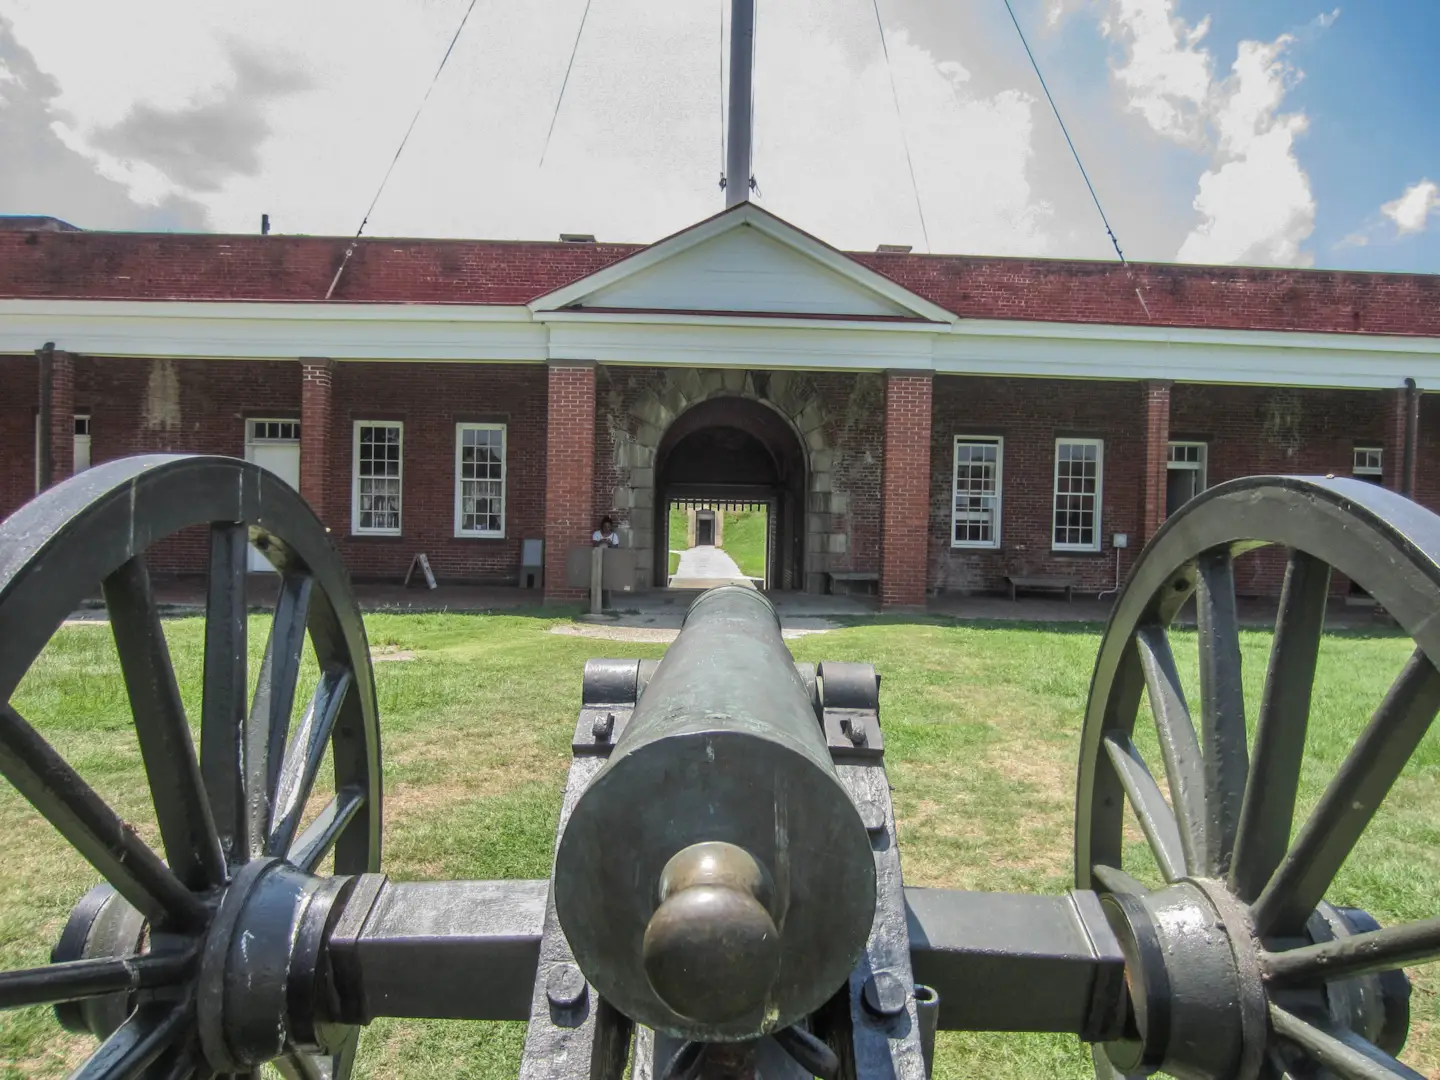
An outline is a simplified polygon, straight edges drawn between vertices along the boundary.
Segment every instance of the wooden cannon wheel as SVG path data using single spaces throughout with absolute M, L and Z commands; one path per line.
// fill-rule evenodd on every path
M 373 679 L 364 628 L 341 561 L 317 518 L 296 492 L 260 467 L 230 458 L 151 455 L 104 463 L 42 494 L 7 520 L 0 571 L 0 771 L 106 879 L 75 908 L 49 967 L 0 974 L 0 1007 L 56 1002 L 62 1024 L 105 1040 L 74 1076 L 88 1080 L 121 1076 L 244 1073 L 271 1059 L 289 1077 L 345 1077 L 351 1067 L 359 1029 L 276 1024 L 299 980 L 321 980 L 324 971 L 297 969 L 287 934 L 240 937 L 258 910 L 303 941 L 323 935 L 325 919 L 357 875 L 380 867 L 380 743 Z M 7 702 L 57 628 L 98 587 L 112 626 L 163 848 L 162 860 Z M 209 573 L 198 755 L 177 685 L 146 563 L 147 551 L 185 529 L 208 530 Z M 271 626 L 254 696 L 247 677 L 247 556 L 253 546 L 278 570 Z M 302 818 L 328 748 L 333 762 L 335 795 L 302 831 Z M 307 635 L 319 669 L 312 686 L 301 687 Z M 236 976 L 243 948 L 247 969 L 262 974 L 263 992 Z M 291 729 L 295 701 L 309 702 Z
M 1409 985 L 1400 967 L 1440 956 L 1440 918 L 1382 929 L 1364 912 L 1326 903 L 1333 880 L 1440 710 L 1440 519 L 1405 497 L 1350 479 L 1249 478 L 1205 492 L 1165 524 L 1144 550 L 1114 608 L 1099 651 L 1083 728 L 1076 815 L 1076 884 L 1099 892 L 1126 953 L 1132 1015 L 1127 1039 L 1095 1047 L 1096 1070 L 1103 1076 L 1164 1071 L 1183 1076 L 1312 1075 L 1318 1068 L 1343 1078 L 1419 1076 L 1395 1059 L 1407 1032 Z M 1364 587 L 1414 641 L 1414 652 L 1292 841 L 1309 712 L 1332 569 Z M 1289 551 L 1268 669 L 1248 732 L 1233 568 L 1236 556 L 1270 544 Z M 1199 702 L 1187 702 L 1171 645 L 1169 628 L 1193 598 L 1198 647 Z M 1123 867 L 1125 805 L 1130 805 L 1166 885 L 1149 889 Z M 1155 725 L 1161 760 L 1147 764 L 1132 737 L 1143 698 Z

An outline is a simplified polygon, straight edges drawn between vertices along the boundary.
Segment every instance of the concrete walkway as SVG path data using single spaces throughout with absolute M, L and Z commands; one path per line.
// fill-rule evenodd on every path
M 675 574 L 670 579 L 670 587 L 684 589 L 702 589 L 729 583 L 736 583 L 753 587 L 752 579 L 743 575 L 732 557 L 721 548 L 709 544 L 690 548 L 680 553 L 680 560 Z

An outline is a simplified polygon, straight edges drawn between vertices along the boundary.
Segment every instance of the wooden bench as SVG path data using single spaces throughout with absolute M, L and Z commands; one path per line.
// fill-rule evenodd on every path
M 868 585 L 872 583 L 878 588 L 880 577 L 879 572 L 845 571 L 839 572 L 827 570 L 826 575 L 828 579 L 828 591 L 833 594 L 836 592 L 835 585 L 844 584 L 848 587 L 844 590 L 847 594 L 850 590 L 848 586 L 859 583 Z
M 1038 576 L 1006 575 L 1005 579 L 1009 585 L 1011 602 L 1017 601 L 1017 593 L 1018 589 L 1053 591 L 1063 591 L 1067 603 L 1072 601 L 1074 584 L 1072 580 L 1060 577 Z

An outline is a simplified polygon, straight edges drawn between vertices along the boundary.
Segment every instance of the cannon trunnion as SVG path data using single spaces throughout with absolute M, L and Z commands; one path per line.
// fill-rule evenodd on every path
M 302 499 L 264 469 L 225 457 L 148 456 L 105 463 L 48 491 L 0 525 L 0 771 L 105 879 L 76 904 L 46 967 L 0 973 L 0 1008 L 53 1004 L 63 1026 L 103 1040 L 78 1079 L 246 1075 L 271 1062 L 287 1077 L 345 1079 L 354 1064 L 360 1028 L 379 1016 L 528 1021 L 520 1074 L 527 1080 L 732 1077 L 925 1080 L 939 1029 L 1070 1033 L 1091 1044 L 1097 1076 L 1413 1078 L 1397 1059 L 1410 1025 L 1407 966 L 1440 958 L 1440 917 L 1383 929 L 1365 910 L 1327 900 L 1334 879 L 1440 708 L 1440 520 L 1408 500 L 1358 482 L 1284 477 L 1237 480 L 1206 492 L 1167 522 L 1138 559 L 1103 635 L 1083 726 L 1076 811 L 1076 889 L 1055 897 L 905 887 L 884 756 L 878 673 L 867 663 L 794 664 L 769 601 L 753 590 L 725 587 L 699 597 L 663 661 L 593 660 L 586 665 L 550 881 L 390 882 L 380 870 L 379 720 L 364 626 L 334 546 Z M 98 585 L 108 606 L 165 857 L 148 847 L 8 700 L 65 616 Z M 1414 641 L 1415 652 L 1306 819 L 1295 811 L 1307 720 L 1332 567 L 1375 597 Z M 207 530 L 210 561 L 199 747 L 193 744 L 145 562 L 150 547 L 192 526 Z M 1251 738 L 1241 677 L 1234 558 L 1269 544 L 1289 558 L 1270 660 Z M 246 674 L 247 550 L 261 551 L 281 573 L 273 620 L 255 693 Z M 1194 604 L 1201 690 L 1191 716 L 1167 628 Z M 304 829 L 305 808 L 328 748 L 336 793 Z M 1139 836 L 1152 853 L 1158 878 L 1125 869 Z M 1139 719 L 1155 723 L 1155 773 L 1133 738 Z M 307 639 L 319 664 L 302 674 Z

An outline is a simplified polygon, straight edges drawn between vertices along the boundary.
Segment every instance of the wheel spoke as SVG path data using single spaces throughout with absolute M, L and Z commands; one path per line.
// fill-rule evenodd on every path
M 263 855 L 271 807 L 276 799 L 279 776 L 287 741 L 305 638 L 307 616 L 311 597 L 312 579 L 306 574 L 287 574 L 283 580 L 246 730 L 244 745 L 245 799 L 250 855 Z
M 1205 766 L 1166 632 L 1162 627 L 1152 624 L 1138 629 L 1136 641 L 1166 770 L 1187 870 L 1194 871 L 1200 869 L 1206 847 Z
M 1108 892 L 1143 896 L 1149 894 L 1149 889 L 1134 877 L 1121 869 L 1100 863 L 1091 868 L 1092 877 Z
M 100 958 L 50 964 L 35 968 L 0 973 L 0 1009 L 56 1004 L 177 983 L 187 975 L 193 965 L 193 954 L 186 953 L 152 954 L 116 959 Z
M 365 804 L 364 794 L 354 788 L 345 788 L 336 794 L 310 826 L 291 847 L 287 859 L 300 869 L 312 872 L 334 847 L 341 834 Z
M 1122 732 L 1112 731 L 1105 734 L 1105 748 L 1166 881 L 1172 882 L 1185 875 L 1184 850 L 1175 817 L 1145 763 L 1129 737 Z
M 1319 985 L 1331 981 L 1440 959 L 1440 916 L 1418 922 L 1352 935 L 1279 953 L 1262 954 L 1262 966 L 1270 983 L 1279 986 Z
M 1198 559 L 1197 618 L 1201 712 L 1200 738 L 1204 757 L 1206 819 L 1203 873 L 1217 877 L 1227 874 L 1232 857 L 1249 767 L 1241 664 L 1232 557 L 1228 549 L 1207 552 Z
M 162 840 L 171 870 L 192 890 L 201 891 L 224 883 L 226 869 L 159 614 L 146 565 L 140 556 L 132 557 L 105 579 L 102 586 Z
M 267 854 L 283 856 L 292 844 L 306 803 L 314 784 L 337 717 L 353 682 L 352 673 L 347 669 L 333 669 L 324 672 L 287 752 L 281 772 L 266 847 Z
M 1257 935 L 1298 935 L 1428 729 L 1440 705 L 1440 672 L 1417 648 L 1316 806 L 1289 852 L 1252 907 Z
M 292 1050 L 274 1061 L 274 1066 L 285 1080 L 328 1080 L 329 1072 L 321 1060 L 302 1051 Z
M 204 924 L 206 913 L 202 904 L 131 828 L 84 781 L 14 709 L 7 705 L 0 706 L 0 772 L 130 904 L 151 920 L 171 921 L 193 929 Z
M 1279 865 L 1290 839 L 1303 755 L 1316 665 L 1330 582 L 1330 566 L 1319 559 L 1298 550 L 1291 553 L 1283 585 L 1270 659 L 1256 730 L 1253 761 L 1246 787 L 1229 884 L 1243 902 L 1253 901 Z
M 71 1075 L 70 1080 L 131 1080 L 143 1074 L 183 1033 L 186 1026 L 193 1016 L 193 1007 L 188 1004 L 178 1005 L 155 1005 L 143 1007 L 130 1016 L 117 1030 L 106 1039 L 90 1058 Z
M 1269 1007 L 1271 1025 L 1276 1035 L 1300 1049 L 1323 1069 L 1345 1080 L 1425 1080 L 1421 1075 L 1348 1030 L 1305 1020 L 1272 1003 Z
M 248 692 L 246 575 L 248 552 L 248 528 L 242 523 L 218 523 L 211 525 L 209 573 L 205 629 L 204 680 L 201 731 L 201 770 L 223 851 L 230 863 L 242 862 L 249 850 L 242 769 L 242 737 Z

